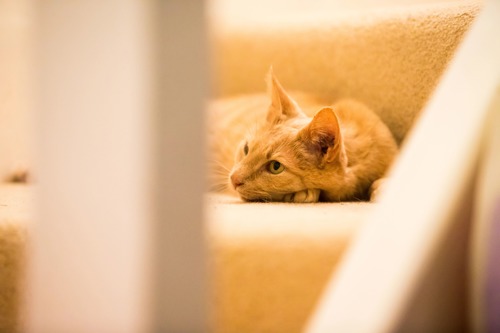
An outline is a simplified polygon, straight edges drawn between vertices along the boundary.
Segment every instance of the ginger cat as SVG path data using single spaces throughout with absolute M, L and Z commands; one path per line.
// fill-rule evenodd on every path
M 213 104 L 212 116 L 217 124 L 211 130 L 212 137 L 220 136 L 221 132 L 227 134 L 227 140 L 213 140 L 211 149 L 214 154 L 215 163 L 212 169 L 213 189 L 217 190 L 232 189 L 245 201 L 279 201 L 290 202 L 347 201 L 367 199 L 376 191 L 380 181 L 397 152 L 397 145 L 390 131 L 374 112 L 361 103 L 351 100 L 343 100 L 329 107 L 318 108 L 318 102 L 309 96 L 298 94 L 305 108 L 314 107 L 317 112 L 313 118 L 308 117 L 298 104 L 284 89 L 271 71 L 268 78 L 270 98 L 267 102 L 267 108 L 263 106 L 264 97 L 256 96 L 231 100 L 229 109 L 240 106 L 243 111 L 223 114 L 221 104 Z M 257 123 L 256 128 L 244 137 L 241 133 L 241 125 L 249 126 L 249 122 Z M 236 155 L 233 163 L 229 162 L 229 156 Z M 214 117 L 226 117 L 222 121 Z M 221 182 L 221 177 L 227 179 Z

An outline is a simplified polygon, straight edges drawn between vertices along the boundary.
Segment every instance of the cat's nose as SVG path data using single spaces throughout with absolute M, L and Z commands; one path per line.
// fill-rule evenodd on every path
M 244 183 L 241 177 L 237 177 L 239 176 L 235 173 L 233 173 L 230 177 L 232 184 L 235 190 L 236 189 L 240 186 L 244 184 Z

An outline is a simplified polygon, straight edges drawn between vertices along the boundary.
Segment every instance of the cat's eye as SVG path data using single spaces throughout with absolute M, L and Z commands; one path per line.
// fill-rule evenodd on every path
M 280 162 L 273 160 L 268 165 L 268 170 L 273 174 L 278 174 L 284 171 L 285 167 Z
M 244 149 L 243 150 L 245 155 L 248 155 L 249 150 L 248 143 L 245 143 Z

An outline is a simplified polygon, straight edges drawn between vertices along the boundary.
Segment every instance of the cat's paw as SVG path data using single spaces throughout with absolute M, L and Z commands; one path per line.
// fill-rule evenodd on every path
M 377 201 L 378 198 L 385 187 L 386 178 L 380 178 L 373 182 L 371 186 L 369 191 L 370 197 L 370 201 Z
M 284 200 L 282 200 L 286 202 L 303 203 L 311 203 L 318 202 L 319 200 L 320 192 L 322 192 L 318 189 L 307 189 L 305 190 L 288 194 L 284 196 Z

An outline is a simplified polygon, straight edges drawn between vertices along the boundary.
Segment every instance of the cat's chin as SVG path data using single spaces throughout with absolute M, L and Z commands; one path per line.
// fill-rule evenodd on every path
M 238 194 L 243 201 L 248 202 L 282 202 L 285 195 L 281 194 L 246 194 L 238 193 Z
M 271 198 L 267 198 L 267 199 L 261 196 L 243 195 L 245 194 L 238 193 L 239 196 L 243 201 L 248 202 L 267 202 L 272 201 Z
M 263 198 L 247 198 L 240 196 L 241 199 L 246 202 L 253 202 L 260 203 L 269 202 L 272 200 L 267 199 L 267 200 Z

